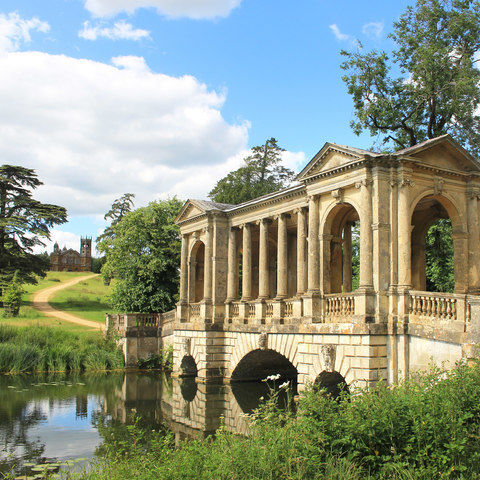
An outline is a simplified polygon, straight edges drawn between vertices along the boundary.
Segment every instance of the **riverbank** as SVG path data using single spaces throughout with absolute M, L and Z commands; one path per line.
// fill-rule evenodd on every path
M 123 368 L 124 364 L 122 353 L 113 340 L 105 339 L 99 332 L 85 329 L 81 331 L 70 331 L 62 328 L 34 326 L 21 327 L 0 324 L 0 373 L 46 372 L 104 370 Z
M 380 385 L 370 391 L 356 392 L 339 401 L 326 398 L 311 390 L 302 395 L 296 413 L 280 411 L 269 401 L 252 419 L 250 437 L 241 437 L 221 427 L 214 439 L 187 441 L 175 450 L 173 436 L 147 433 L 136 427 L 129 427 L 130 438 L 109 445 L 106 456 L 93 463 L 88 471 L 75 476 L 85 480 L 158 479 L 167 480 L 204 479 L 229 480 L 238 479 L 299 480 L 400 479 L 430 480 L 434 478 L 480 479 L 480 369 L 478 364 L 470 367 L 462 365 L 450 372 L 433 371 L 395 387 Z

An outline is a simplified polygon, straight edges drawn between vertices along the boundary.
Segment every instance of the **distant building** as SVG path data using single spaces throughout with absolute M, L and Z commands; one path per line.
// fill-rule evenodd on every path
M 55 243 L 53 252 L 50 256 L 51 266 L 51 271 L 91 271 L 91 260 L 92 238 L 81 238 L 80 253 L 76 250 L 63 248 L 61 250 L 57 242 Z

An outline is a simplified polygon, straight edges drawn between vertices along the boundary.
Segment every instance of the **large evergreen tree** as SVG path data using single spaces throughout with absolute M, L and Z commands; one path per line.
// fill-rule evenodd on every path
M 225 177 L 218 181 L 215 186 L 209 194 L 209 197 L 216 202 L 229 204 L 238 204 L 266 194 L 274 192 L 289 185 L 294 178 L 294 172 L 287 168 L 281 165 L 281 154 L 285 150 L 279 147 L 275 138 L 269 138 L 263 145 L 252 148 L 251 154 L 244 159 L 244 165 L 238 169 L 230 173 Z
M 480 2 L 471 0 L 417 0 L 416 5 L 407 7 L 406 11 L 395 24 L 390 37 L 396 45 L 390 54 L 384 51 L 358 52 L 341 52 L 347 58 L 341 66 L 347 73 L 343 78 L 353 98 L 356 118 L 352 123 L 353 130 L 358 134 L 367 129 L 372 136 L 378 136 L 388 148 L 402 149 L 449 132 L 477 157 L 480 152 L 480 118 L 477 112 L 480 96 L 479 84 L 480 78 L 476 55 L 480 48 Z
M 67 216 L 66 209 L 60 206 L 42 203 L 32 197 L 32 191 L 42 184 L 34 170 L 19 166 L 4 165 L 0 167 L 0 284 L 6 285 L 17 271 L 18 281 L 22 283 L 36 283 L 36 276 L 44 276 L 49 266 L 49 260 L 32 252 L 35 246 L 45 246 L 44 241 L 50 239 L 50 228 L 57 224 L 66 223 Z

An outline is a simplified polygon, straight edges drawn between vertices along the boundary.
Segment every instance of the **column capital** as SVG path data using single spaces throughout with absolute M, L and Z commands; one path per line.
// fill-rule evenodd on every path
M 300 206 L 293 209 L 292 213 L 295 214 L 305 214 L 308 208 L 308 205 L 302 205 L 304 206 Z
M 374 182 L 370 179 L 366 178 L 362 179 L 362 180 L 355 182 L 355 188 L 357 189 L 361 189 L 361 187 L 367 187 L 373 183 Z
M 250 222 L 245 222 L 245 223 L 238 225 L 239 230 L 240 229 L 250 228 L 254 225 Z
M 267 225 L 272 223 L 272 219 L 269 217 L 265 217 L 260 219 L 255 222 L 257 225 L 261 225 L 262 224 Z
M 201 231 L 203 232 L 201 233 L 209 233 L 213 232 L 213 227 L 212 225 L 208 225 L 204 227 L 203 227 Z
M 415 184 L 415 182 L 409 178 L 408 177 L 404 177 L 400 179 L 399 179 L 398 183 L 399 187 L 413 187 Z
M 307 197 L 307 201 L 310 203 L 316 201 L 320 198 L 320 194 L 309 194 Z
M 468 200 L 469 199 L 476 199 L 480 198 L 480 189 L 478 188 L 473 187 L 469 187 L 466 192 Z
M 291 214 L 288 212 L 284 212 L 274 215 L 273 219 L 276 220 L 281 219 L 279 218 L 286 219 L 287 219 L 291 217 Z

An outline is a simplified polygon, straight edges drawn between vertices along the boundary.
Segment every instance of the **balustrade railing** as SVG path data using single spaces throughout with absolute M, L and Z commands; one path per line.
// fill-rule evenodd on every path
M 457 303 L 457 299 L 454 294 L 427 292 L 410 291 L 410 299 L 409 314 L 418 317 L 426 317 L 444 320 L 457 320 L 457 311 L 458 307 Z
M 200 304 L 190 304 L 190 317 L 193 318 L 199 318 L 200 316 Z
M 176 310 L 174 309 L 170 311 L 162 314 L 161 315 L 161 320 L 162 324 L 167 323 L 174 322 L 176 318 Z
M 246 314 L 248 318 L 254 318 L 256 314 L 256 304 L 254 303 L 248 303 L 246 307 Z
M 270 300 L 270 302 L 267 302 L 266 305 L 265 313 L 266 317 L 273 317 L 273 304 Z
M 230 316 L 233 317 L 239 317 L 239 304 L 237 303 L 233 303 L 231 304 L 230 305 Z
M 284 311 L 285 317 L 292 317 L 293 315 L 293 302 L 291 301 L 286 301 L 285 304 L 285 309 Z
M 330 294 L 325 296 L 324 313 L 325 317 L 344 317 L 351 316 L 355 314 L 355 299 L 354 295 L 350 294 Z

